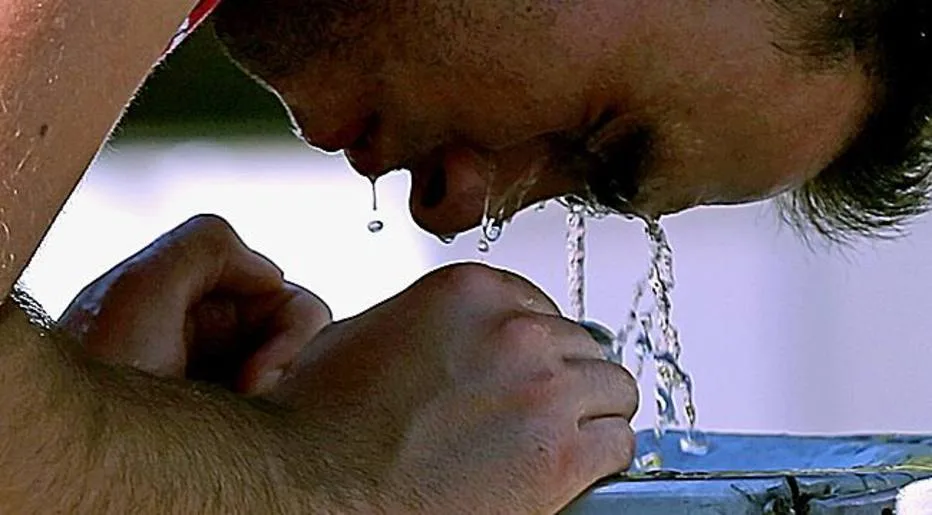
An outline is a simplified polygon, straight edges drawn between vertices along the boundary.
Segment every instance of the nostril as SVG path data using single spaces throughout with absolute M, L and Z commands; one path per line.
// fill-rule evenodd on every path
M 432 208 L 438 206 L 443 200 L 446 194 L 447 185 L 446 182 L 446 172 L 443 167 L 438 165 L 430 174 L 421 199 L 421 205 L 425 208 Z

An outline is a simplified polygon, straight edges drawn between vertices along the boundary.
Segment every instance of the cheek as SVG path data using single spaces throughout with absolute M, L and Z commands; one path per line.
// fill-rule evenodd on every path
M 579 127 L 589 115 L 589 85 L 596 65 L 592 59 L 579 59 L 575 54 L 579 47 L 561 36 L 554 19 L 539 7 L 540 2 L 513 2 L 476 2 L 461 16 L 449 18 L 439 15 L 422 20 L 410 37 L 406 36 L 392 45 L 383 74 L 385 87 L 389 90 L 386 99 L 398 116 L 409 117 L 413 110 L 419 120 L 442 121 L 451 137 L 467 140 L 475 146 L 496 149 L 507 148 L 544 134 Z
M 655 210 L 666 212 L 701 204 L 739 203 L 764 199 L 801 185 L 824 169 L 841 151 L 860 126 L 864 116 L 863 101 L 864 90 L 856 87 L 849 88 L 843 80 L 836 77 L 829 77 L 783 90 L 775 84 L 759 97 L 748 93 L 730 98 L 714 96 L 708 101 L 693 102 L 689 108 L 667 114 L 657 125 L 659 129 L 654 166 L 642 189 L 644 203 L 654 206 Z
M 735 119 L 715 121 L 715 116 L 701 123 L 676 123 L 667 125 L 668 132 L 658 134 L 654 143 L 655 153 L 634 203 L 637 209 L 648 214 L 668 214 L 699 205 L 745 203 L 769 198 L 800 185 L 812 177 L 822 168 L 826 155 L 811 148 L 811 137 L 799 142 L 792 134 L 758 134 L 750 139 L 748 131 L 733 131 Z M 711 121 L 715 126 L 705 127 Z

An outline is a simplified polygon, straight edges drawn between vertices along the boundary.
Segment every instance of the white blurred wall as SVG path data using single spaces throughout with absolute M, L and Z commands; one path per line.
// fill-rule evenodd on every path
M 674 297 L 674 315 L 684 343 L 684 362 L 696 381 L 700 424 L 705 429 L 780 432 L 845 432 L 932 431 L 932 260 L 932 223 L 918 222 L 909 238 L 892 243 L 862 244 L 846 255 L 808 250 L 789 230 L 781 229 L 767 204 L 740 208 L 698 209 L 665 221 L 673 247 L 678 281 Z M 387 229 L 373 236 L 365 228 L 371 217 L 369 183 L 351 171 L 339 156 L 325 156 L 294 142 L 199 142 L 124 145 L 105 151 L 59 218 L 25 277 L 26 284 L 55 317 L 82 286 L 165 231 L 196 213 L 207 212 L 226 216 L 248 244 L 276 261 L 291 279 L 322 295 L 339 318 L 355 314 L 407 286 L 426 271 L 450 260 L 478 258 L 475 233 L 462 236 L 450 247 L 419 231 L 407 215 L 407 176 L 391 176 L 379 181 L 380 213 Z M 647 246 L 638 223 L 610 219 L 590 226 L 588 314 L 615 327 L 624 315 L 634 283 L 646 269 Z M 542 213 L 528 212 L 518 218 L 485 260 L 526 274 L 565 307 L 563 211 L 554 204 Z M 652 402 L 646 397 L 636 426 L 650 426 Z

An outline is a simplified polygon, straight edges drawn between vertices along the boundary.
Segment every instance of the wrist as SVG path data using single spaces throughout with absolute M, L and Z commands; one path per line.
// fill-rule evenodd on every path
M 18 478 L 0 497 L 0 513 L 77 511 L 92 513 L 162 512 L 209 513 L 315 512 L 336 513 L 327 497 L 313 490 L 326 476 L 316 457 L 305 448 L 295 446 L 282 417 L 219 388 L 182 381 L 162 380 L 129 368 L 109 366 L 88 357 L 70 340 L 36 326 L 15 302 L 0 303 L 0 385 L 5 391 L 0 398 L 0 475 Z

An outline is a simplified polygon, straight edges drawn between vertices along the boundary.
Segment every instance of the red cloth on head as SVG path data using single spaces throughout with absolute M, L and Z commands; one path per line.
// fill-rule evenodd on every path
M 187 17 L 172 39 L 164 53 L 166 55 L 175 49 L 185 38 L 189 34 L 195 30 L 200 24 L 216 7 L 220 2 L 220 0 L 202 0 L 194 9 L 191 14 Z

